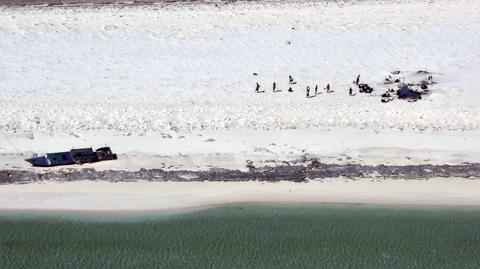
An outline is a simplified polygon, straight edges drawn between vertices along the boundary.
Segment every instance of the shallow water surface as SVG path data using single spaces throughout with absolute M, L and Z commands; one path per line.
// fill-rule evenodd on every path
M 6 211 L 0 212 L 0 268 L 197 268 L 476 268 L 480 263 L 480 208 L 387 207 L 382 206 L 309 204 L 298 203 L 294 204 L 233 204 L 195 211 L 170 213 L 148 212 L 103 213 L 97 212 L 50 212 Z

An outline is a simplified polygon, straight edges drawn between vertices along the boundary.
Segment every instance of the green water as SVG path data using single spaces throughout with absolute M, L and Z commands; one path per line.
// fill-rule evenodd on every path
M 0 212 L 0 268 L 480 268 L 480 208 L 407 208 L 355 205 L 285 204 L 238 204 L 199 211 L 170 214 L 152 213 L 83 213 L 61 212 Z

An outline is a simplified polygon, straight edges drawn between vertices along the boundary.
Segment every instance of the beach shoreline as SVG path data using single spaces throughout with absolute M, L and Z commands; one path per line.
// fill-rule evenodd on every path
M 206 208 L 235 203 L 254 203 L 258 202 L 289 203 L 303 202 L 353 204 L 404 205 L 465 206 L 480 206 L 480 181 L 458 178 L 438 178 L 429 180 L 390 180 L 366 179 L 353 181 L 346 179 L 312 180 L 305 183 L 297 183 L 285 181 L 271 183 L 250 181 L 250 182 L 132 182 L 111 183 L 100 181 L 84 181 L 64 183 L 53 182 L 25 184 L 20 185 L 14 184 L 0 186 L 0 210 L 51 210 L 96 211 L 163 211 L 194 210 L 198 208 Z

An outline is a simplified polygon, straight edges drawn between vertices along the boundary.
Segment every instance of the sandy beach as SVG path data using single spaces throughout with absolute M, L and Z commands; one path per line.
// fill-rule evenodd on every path
M 477 268 L 480 263 L 480 141 L 480 0 L 277 0 L 247 1 L 225 0 L 132 0 L 0 0 L 0 268 L 363 268 L 374 269 L 417 268 L 428 269 Z
M 280 182 L 276 183 L 244 182 L 150 182 L 113 183 L 88 181 L 65 183 L 57 183 L 53 182 L 33 184 L 0 186 L 0 209 L 62 210 L 104 210 L 108 211 L 123 210 L 175 210 L 209 206 L 228 203 L 247 202 L 314 202 L 337 203 L 358 203 L 414 205 L 480 206 L 480 181 L 456 178 L 449 179 L 415 180 L 363 180 L 353 181 L 342 179 L 315 181 L 311 181 L 307 183 Z
M 480 48 L 478 40 L 480 3 L 472 0 L 440 1 L 365 1 L 345 2 L 315 1 L 241 2 L 224 5 L 183 4 L 134 6 L 70 7 L 1 7 L 0 13 L 0 75 L 0 108 L 0 170 L 42 173 L 44 168 L 33 168 L 24 159 L 51 152 L 61 152 L 73 148 L 110 146 L 119 156 L 119 160 L 67 167 L 77 169 L 89 168 L 95 171 L 157 169 L 164 171 L 205 171 L 227 169 L 247 171 L 253 167 L 268 167 L 296 165 L 298 160 L 318 159 L 321 163 L 351 165 L 460 165 L 478 163 L 480 126 L 479 93 Z M 0 209 L 128 210 L 175 209 L 235 202 L 262 201 L 313 201 L 317 202 L 457 205 L 480 205 L 480 181 L 455 178 L 441 167 L 436 167 L 446 179 L 417 180 L 368 179 L 351 180 L 339 179 L 303 183 L 283 182 L 136 182 L 114 183 L 91 181 L 61 183 L 54 179 L 41 183 L 0 185 Z M 416 103 L 397 99 L 382 104 L 382 93 L 397 85 L 385 84 L 385 79 L 396 74 L 404 82 L 417 82 L 432 74 L 436 83 L 429 86 L 430 93 Z M 361 93 L 352 82 L 360 73 L 362 82 L 376 89 L 371 93 Z M 305 88 L 320 87 L 320 92 L 311 98 L 305 95 Z M 254 92 L 257 82 L 265 93 Z M 289 75 L 294 77 L 296 84 L 289 84 Z M 349 87 L 355 87 L 355 94 L 348 94 Z M 328 84 L 334 91 L 321 90 Z M 54 173 L 63 167 L 48 169 Z M 272 91 L 274 81 L 279 90 Z

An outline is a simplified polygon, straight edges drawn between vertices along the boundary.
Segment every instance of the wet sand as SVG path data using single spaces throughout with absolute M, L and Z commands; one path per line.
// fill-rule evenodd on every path
M 480 206 L 480 181 L 457 178 L 448 179 L 414 180 L 381 180 L 367 179 L 354 181 L 343 179 L 331 179 L 320 181 L 310 181 L 306 183 L 297 183 L 284 181 L 272 183 L 264 182 L 127 182 L 114 183 L 101 181 L 81 181 L 66 183 L 53 182 L 43 183 L 5 185 L 0 187 L 0 209 L 62 210 L 169 210 L 188 209 L 240 202 L 308 202 L 418 205 Z

